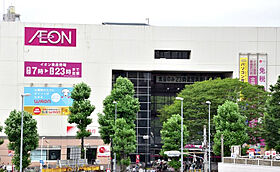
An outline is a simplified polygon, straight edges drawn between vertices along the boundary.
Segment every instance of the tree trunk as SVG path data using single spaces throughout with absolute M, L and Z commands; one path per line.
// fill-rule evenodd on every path
M 84 137 L 82 137 L 81 140 L 81 159 L 82 159 L 86 158 L 84 156 Z

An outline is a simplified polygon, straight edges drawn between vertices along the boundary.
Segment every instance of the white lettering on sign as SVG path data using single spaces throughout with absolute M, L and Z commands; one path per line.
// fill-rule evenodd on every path
M 71 31 L 69 31 L 68 35 L 63 31 L 61 31 L 61 33 L 57 31 L 52 31 L 48 32 L 47 30 L 37 30 L 36 32 L 28 42 L 28 43 L 32 43 L 34 40 L 34 39 L 38 38 L 39 39 L 39 43 L 45 44 L 49 43 L 54 44 L 56 44 L 60 42 L 63 44 L 65 40 L 70 44 L 71 44 Z

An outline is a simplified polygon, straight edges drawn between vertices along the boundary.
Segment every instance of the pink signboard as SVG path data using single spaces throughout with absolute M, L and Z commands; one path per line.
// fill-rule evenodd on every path
M 39 46 L 61 46 L 72 47 L 76 47 L 76 29 L 62 28 L 50 28 L 32 27 L 25 27 L 25 40 L 24 45 Z
M 264 86 L 265 91 L 267 88 L 267 55 L 265 54 L 259 54 L 258 57 L 258 85 L 260 85 Z
M 82 64 L 80 63 L 60 62 L 35 62 L 25 61 L 24 64 L 24 76 L 27 77 L 60 77 L 77 78 L 81 78 L 82 76 Z
M 248 80 L 249 78 L 248 82 L 253 85 L 257 85 L 258 83 L 258 74 L 257 69 L 258 71 L 257 64 L 257 54 L 250 54 L 249 57 L 249 76 Z

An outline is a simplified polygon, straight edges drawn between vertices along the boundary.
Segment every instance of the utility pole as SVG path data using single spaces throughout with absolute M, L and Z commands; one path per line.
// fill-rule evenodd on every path
M 224 151 L 224 138 L 222 133 L 221 138 L 221 160 L 223 163 Z

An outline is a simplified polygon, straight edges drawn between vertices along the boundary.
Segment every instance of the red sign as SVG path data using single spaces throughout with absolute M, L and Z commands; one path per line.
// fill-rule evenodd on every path
M 41 109 L 39 107 L 35 107 L 33 110 L 33 112 L 36 116 L 37 115 L 41 113 Z
M 76 47 L 76 29 L 62 28 L 50 28 L 32 27 L 25 27 L 25 45 L 38 46 L 61 46 Z
M 104 148 L 106 147 L 100 147 L 99 150 L 100 153 L 104 153 L 106 149 Z
M 137 164 L 140 163 L 140 155 L 136 155 L 136 162 Z
M 97 157 L 110 157 L 110 148 L 111 147 L 107 146 L 103 145 L 105 146 L 98 146 L 97 153 Z

